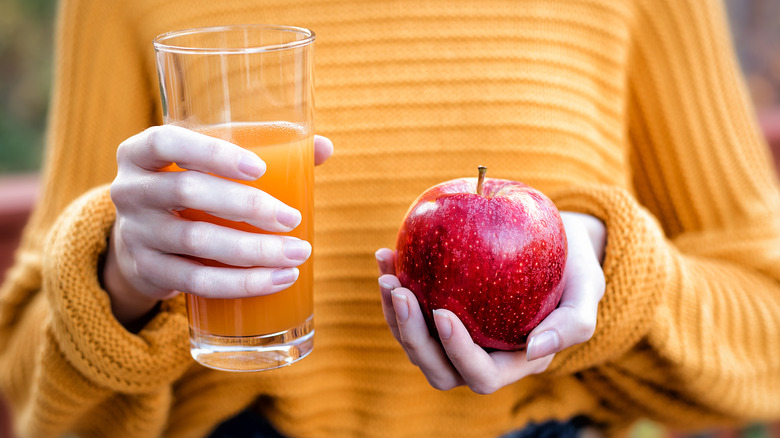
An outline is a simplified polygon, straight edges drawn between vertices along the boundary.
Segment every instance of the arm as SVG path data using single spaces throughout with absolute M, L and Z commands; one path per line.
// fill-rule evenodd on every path
M 780 359 L 777 353 L 780 325 L 776 316 L 780 310 L 780 259 L 776 250 L 780 241 L 780 195 L 766 146 L 759 135 L 731 47 L 724 12 L 713 2 L 637 1 L 636 29 L 630 73 L 629 130 L 636 196 L 615 193 L 607 188 L 573 189 L 555 199 L 564 205 L 603 218 L 610 232 L 604 268 L 609 286 L 601 310 L 611 309 L 626 323 L 614 328 L 628 330 L 637 346 L 619 359 L 598 355 L 621 337 L 609 326 L 597 331 L 591 346 L 562 354 L 554 368 L 561 372 L 575 371 L 580 358 L 609 359 L 597 370 L 586 373 L 587 379 L 622 400 L 622 412 L 648 416 L 681 428 L 780 417 L 779 379 Z
M 117 436 L 158 436 L 164 428 L 170 399 L 170 383 L 176 379 L 191 362 L 187 354 L 186 321 L 181 300 L 174 300 L 162 306 L 157 316 L 136 336 L 128 332 L 111 316 L 110 299 L 98 281 L 98 266 L 116 216 L 106 187 L 116 173 L 116 146 L 130 134 L 141 131 L 155 119 L 155 87 L 143 68 L 145 54 L 134 43 L 128 21 L 133 18 L 122 7 L 96 2 L 62 1 L 57 26 L 55 73 L 42 185 L 43 193 L 26 231 L 16 264 L 0 292 L 0 389 L 11 405 L 18 436 L 56 437 L 68 431 Z M 128 430 L 127 418 L 138 418 L 141 429 Z M 101 410 L 114 405 L 111 416 Z M 109 119 L 111 129 L 103 129 Z
M 599 305 L 596 329 L 589 341 L 559 350 L 546 368 L 550 375 L 577 375 L 600 400 L 613 421 L 649 416 L 672 425 L 687 428 L 754 419 L 764 419 L 779 415 L 780 360 L 774 348 L 780 335 L 780 324 L 771 316 L 780 313 L 780 293 L 777 248 L 780 240 L 778 184 L 745 98 L 722 14 L 711 2 L 638 0 L 632 4 L 626 77 L 628 86 L 624 122 L 628 132 L 626 173 L 635 186 L 625 187 L 584 180 L 547 193 L 562 211 L 580 212 L 597 218 L 606 225 L 607 240 L 602 267 L 607 286 Z M 382 276 L 384 305 L 388 322 L 397 338 L 397 313 L 390 290 L 396 286 Z M 465 383 L 461 376 L 442 388 Z M 440 369 L 452 367 L 443 356 Z
M 167 425 L 174 383 L 192 363 L 188 350 L 187 323 L 180 292 L 207 293 L 204 281 L 219 281 L 227 286 L 219 292 L 255 295 L 274 292 L 267 284 L 273 268 L 212 270 L 174 254 L 185 254 L 215 259 L 234 266 L 296 266 L 311 250 L 307 242 L 290 256 L 297 260 L 280 262 L 281 237 L 233 231 L 199 222 L 181 220 L 174 211 L 181 208 L 201 208 L 228 219 L 238 217 L 262 228 L 279 231 L 296 224 L 277 224 L 281 203 L 259 191 L 209 174 L 245 179 L 258 178 L 265 166 L 255 155 L 235 145 L 173 126 L 146 128 L 157 121 L 157 87 L 150 75 L 151 46 L 133 25 L 133 12 L 95 2 L 64 1 L 60 10 L 58 58 L 45 176 L 45 194 L 27 233 L 24 258 L 2 291 L 0 368 L 11 370 L 0 378 L 0 388 L 12 404 L 20 436 L 48 437 L 74 432 L 103 436 L 160 436 Z M 315 140 L 315 162 L 322 163 L 333 152 L 330 142 L 320 137 Z M 192 172 L 158 172 L 173 161 Z

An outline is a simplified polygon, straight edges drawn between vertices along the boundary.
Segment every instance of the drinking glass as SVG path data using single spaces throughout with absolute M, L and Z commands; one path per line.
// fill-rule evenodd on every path
M 231 142 L 256 153 L 267 165 L 267 172 L 256 181 L 242 183 L 258 188 L 300 211 L 302 223 L 290 233 L 280 233 L 313 242 L 313 143 L 314 121 L 313 53 L 315 34 L 307 29 L 285 26 L 257 25 L 238 25 L 174 31 L 158 36 L 154 42 L 164 121 Z M 313 347 L 313 272 L 311 259 L 299 266 L 300 276 L 290 288 L 271 295 L 236 299 L 207 298 L 186 294 L 192 357 L 206 367 L 234 371 L 255 371 L 271 369 L 293 363 L 309 354 Z M 210 222 L 251 232 L 271 234 L 245 223 L 217 218 L 202 211 L 184 210 L 179 215 L 190 220 Z M 214 266 L 225 266 L 215 261 L 198 259 L 202 263 Z M 166 170 L 182 171 L 174 164 Z

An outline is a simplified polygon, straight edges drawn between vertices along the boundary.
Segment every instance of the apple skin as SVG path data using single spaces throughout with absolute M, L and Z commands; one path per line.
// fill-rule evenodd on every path
M 438 339 L 431 311 L 437 309 L 447 309 L 455 313 L 465 325 L 475 343 L 488 350 L 517 350 L 525 347 L 528 335 L 558 304 L 564 287 L 564 273 L 567 255 L 567 240 L 560 214 L 552 201 L 539 191 L 523 183 L 509 180 L 485 178 L 481 196 L 477 194 L 478 178 L 462 178 L 441 183 L 425 191 L 412 205 L 406 214 L 397 238 L 396 274 L 401 284 L 411 290 L 417 297 L 430 332 Z

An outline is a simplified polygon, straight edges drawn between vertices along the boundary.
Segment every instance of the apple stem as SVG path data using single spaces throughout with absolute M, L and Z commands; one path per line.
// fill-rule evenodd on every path
M 476 192 L 477 194 L 481 196 L 483 192 L 483 185 L 487 169 L 485 166 L 479 166 L 478 169 L 479 174 L 477 183 Z

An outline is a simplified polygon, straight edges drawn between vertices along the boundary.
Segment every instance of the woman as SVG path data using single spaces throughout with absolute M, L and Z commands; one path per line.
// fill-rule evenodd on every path
M 242 411 L 257 412 L 284 435 L 305 437 L 498 436 L 534 422 L 584 417 L 607 433 L 617 433 L 644 416 L 677 428 L 698 428 L 780 416 L 780 323 L 772 316 L 780 312 L 778 186 L 741 85 L 720 5 L 692 0 L 565 0 L 493 1 L 283 2 L 95 2 L 72 0 L 61 3 L 55 85 L 42 201 L 29 227 L 16 265 L 0 292 L 0 387 L 12 404 L 20 436 L 205 436 Z M 337 146 L 336 154 L 316 170 L 315 309 L 317 329 L 314 353 L 291 367 L 250 375 L 207 370 L 190 360 L 183 300 L 175 291 L 199 292 L 177 258 L 187 243 L 155 233 L 182 200 L 160 180 L 159 169 L 186 153 L 211 148 L 202 137 L 169 127 L 162 128 L 151 39 L 169 30 L 244 22 L 288 23 L 317 31 L 317 130 Z M 563 304 L 532 333 L 528 351 L 490 355 L 475 348 L 456 317 L 440 311 L 452 335 L 435 341 L 424 330 L 416 300 L 393 276 L 391 250 L 379 249 L 380 295 L 376 291 L 375 249 L 392 247 L 405 208 L 427 187 L 448 179 L 471 175 L 476 164 L 487 164 L 493 176 L 523 181 L 547 194 L 564 214 L 571 248 Z M 217 161 L 203 158 L 193 168 L 250 179 L 260 175 L 263 167 L 233 145 L 220 143 Z M 272 290 L 270 273 L 254 289 L 233 289 L 259 295 Z M 320 163 L 330 155 L 330 142 L 322 137 L 317 146 Z M 219 209 L 231 209 L 212 191 L 202 194 Z M 256 236 L 243 236 L 241 245 L 261 245 Z M 161 270 L 144 255 L 171 263 Z M 220 252 L 220 237 L 206 250 Z M 263 203 L 262 212 L 283 206 Z

